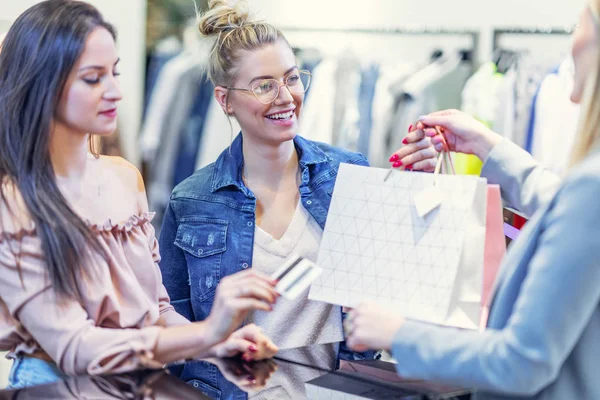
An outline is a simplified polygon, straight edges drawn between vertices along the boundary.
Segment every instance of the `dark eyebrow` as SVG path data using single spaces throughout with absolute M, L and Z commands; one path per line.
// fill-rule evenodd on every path
M 102 70 L 105 68 L 102 66 L 92 65 L 90 66 L 86 66 L 82 68 L 80 68 L 79 72 L 84 71 L 90 69 L 98 70 Z M 120 59 L 119 57 L 115 63 L 114 63 L 113 67 L 117 65 L 120 61 Z
M 252 79 L 249 83 L 249 85 L 253 83 L 254 81 L 264 79 L 272 79 L 275 77 L 268 75 L 264 75 L 266 76 L 259 76 Z M 289 69 L 283 74 L 284 76 L 287 75 L 294 70 L 299 68 L 296 66 L 294 66 Z

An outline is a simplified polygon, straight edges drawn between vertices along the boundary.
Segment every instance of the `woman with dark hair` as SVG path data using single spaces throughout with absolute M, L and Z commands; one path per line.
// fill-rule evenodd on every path
M 116 373 L 142 367 L 161 367 L 167 363 L 186 358 L 243 354 L 247 358 L 269 357 L 277 349 L 254 325 L 234 332 L 250 309 L 270 310 L 277 297 L 270 279 L 256 272 L 245 272 L 221 281 L 210 316 L 205 322 L 191 323 L 171 307 L 157 264 L 159 256 L 142 180 L 136 168 L 120 158 L 99 156 L 89 151 L 91 135 L 107 136 L 116 130 L 117 103 L 122 97 L 117 79 L 118 61 L 114 30 L 91 5 L 79 1 L 48 0 L 31 7 L 17 19 L 4 40 L 0 54 L 0 225 L 0 350 L 8 351 L 14 361 L 10 377 L 11 387 L 21 387 L 53 381 L 66 374 Z

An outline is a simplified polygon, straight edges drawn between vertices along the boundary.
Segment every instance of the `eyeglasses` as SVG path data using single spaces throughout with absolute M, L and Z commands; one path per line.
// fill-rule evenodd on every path
M 264 104 L 269 104 L 276 100 L 279 95 L 281 86 L 285 85 L 292 94 L 300 95 L 306 92 L 310 85 L 312 73 L 304 70 L 300 70 L 287 76 L 282 84 L 277 79 L 265 79 L 254 82 L 250 89 L 238 88 L 223 86 L 225 88 L 231 90 L 237 90 L 252 93 L 258 101 Z

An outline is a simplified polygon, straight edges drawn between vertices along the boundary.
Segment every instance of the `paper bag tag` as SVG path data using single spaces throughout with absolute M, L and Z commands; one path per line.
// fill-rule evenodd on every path
M 443 194 L 437 185 L 433 185 L 416 194 L 413 199 L 418 215 L 422 218 L 441 205 L 443 198 Z

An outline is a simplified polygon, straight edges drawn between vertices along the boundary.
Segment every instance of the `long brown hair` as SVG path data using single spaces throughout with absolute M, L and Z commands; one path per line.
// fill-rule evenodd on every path
M 96 237 L 83 220 L 76 214 L 58 188 L 50 156 L 50 141 L 53 121 L 61 95 L 70 72 L 83 52 L 87 36 L 97 27 L 105 28 L 116 38 L 115 29 L 106 22 L 96 8 L 82 1 L 64 0 L 47 0 L 31 7 L 18 17 L 6 35 L 0 53 L 0 151 L 0 182 L 9 182 L 18 189 L 28 212 L 36 228 L 36 234 L 40 238 L 43 255 L 51 282 L 57 293 L 63 297 L 71 297 L 81 300 L 82 294 L 78 282 L 92 272 L 92 263 L 88 262 L 93 252 L 104 253 Z M 7 205 L 11 204 L 9 194 L 0 189 L 0 200 Z

